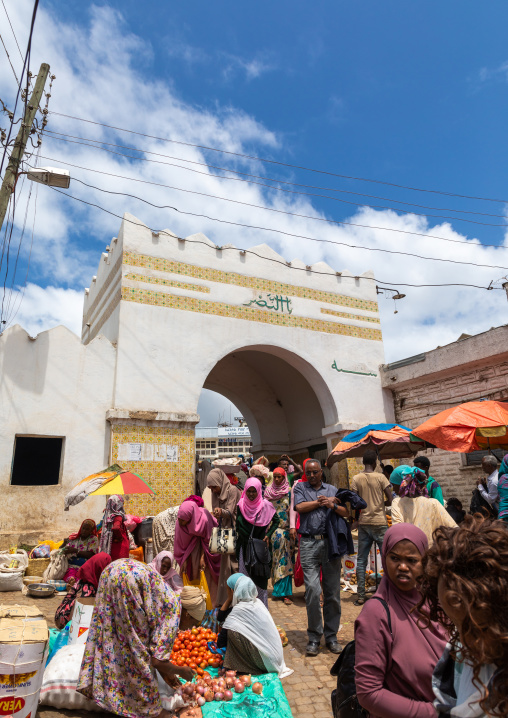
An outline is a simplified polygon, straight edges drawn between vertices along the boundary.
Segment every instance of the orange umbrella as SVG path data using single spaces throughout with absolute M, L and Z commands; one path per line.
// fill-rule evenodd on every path
M 508 403 L 488 400 L 468 402 L 441 412 L 431 418 L 412 431 L 413 435 L 445 450 L 466 453 L 479 450 L 499 448 L 508 450 Z

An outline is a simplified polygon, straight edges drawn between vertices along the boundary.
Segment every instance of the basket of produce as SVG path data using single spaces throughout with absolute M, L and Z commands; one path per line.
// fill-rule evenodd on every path
M 44 572 L 49 565 L 50 561 L 50 558 L 30 558 L 28 561 L 28 566 L 25 572 L 29 575 L 38 576 L 42 576 Z
M 28 586 L 28 593 L 32 596 L 40 598 L 51 597 L 55 594 L 55 588 L 47 583 L 36 583 Z

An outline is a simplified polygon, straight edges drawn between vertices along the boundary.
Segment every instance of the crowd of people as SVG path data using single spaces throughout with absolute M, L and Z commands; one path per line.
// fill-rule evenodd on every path
M 508 454 L 498 470 L 495 458 L 484 458 L 485 479 L 478 482 L 475 501 L 485 509 L 467 516 L 457 498 L 449 498 L 445 509 L 442 489 L 430 473 L 430 459 L 418 456 L 412 465 L 377 467 L 377 453 L 368 450 L 363 457 L 363 470 L 353 477 L 348 491 L 327 483 L 320 461 L 308 458 L 301 466 L 285 454 L 271 467 L 264 456 L 247 469 L 249 476 L 240 486 L 238 478 L 215 466 L 205 478 L 209 496 L 189 496 L 180 506 L 167 509 L 154 519 L 153 538 L 158 553 L 149 565 L 128 557 L 132 544 L 122 496 L 109 498 L 100 528 L 89 518 L 62 548 L 69 559 L 68 591 L 54 618 L 59 629 L 69 621 L 77 597 L 97 597 L 78 689 L 104 709 L 125 716 L 163 716 L 154 669 L 167 679 L 192 679 L 192 669 L 175 665 L 169 660 L 177 632 L 202 623 L 208 599 L 214 619 L 221 627 L 216 648 L 223 653 L 225 668 L 256 674 L 274 672 L 283 678 L 292 671 L 285 665 L 280 636 L 268 608 L 268 585 L 271 580 L 272 599 L 291 605 L 294 584 L 304 584 L 307 619 L 307 657 L 317 656 L 323 639 L 332 655 L 343 651 L 337 639 L 341 616 L 341 557 L 354 551 L 352 529 L 358 528 L 357 587 L 356 605 L 362 607 L 355 625 L 356 655 L 355 664 L 357 700 L 372 718 L 446 716 L 482 717 L 508 714 Z M 366 565 L 373 543 L 380 549 L 383 575 L 372 602 L 366 589 Z M 213 553 L 210 549 L 214 529 L 235 529 L 234 553 Z

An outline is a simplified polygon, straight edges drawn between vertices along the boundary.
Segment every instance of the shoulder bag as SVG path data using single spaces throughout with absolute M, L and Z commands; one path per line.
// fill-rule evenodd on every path
M 235 528 L 222 528 L 222 517 L 219 521 L 218 526 L 213 528 L 209 543 L 209 549 L 211 554 L 235 554 L 236 550 L 237 533 Z M 227 511 L 231 515 L 231 512 Z
M 255 526 L 254 524 L 247 544 L 244 560 L 245 566 L 249 574 L 252 578 L 267 579 L 271 576 L 271 555 L 265 540 L 253 538 L 253 534 Z M 259 514 L 255 517 L 258 518 Z
M 334 718 L 368 718 L 369 714 L 359 703 L 356 692 L 355 673 L 355 641 L 353 640 L 346 645 L 340 655 L 330 672 L 332 676 L 337 676 L 337 688 L 332 691 L 331 699 L 333 715 Z M 390 633 L 392 633 L 392 629 L 390 612 L 388 604 L 384 600 L 374 595 L 370 600 L 379 600 L 383 605 L 386 611 Z

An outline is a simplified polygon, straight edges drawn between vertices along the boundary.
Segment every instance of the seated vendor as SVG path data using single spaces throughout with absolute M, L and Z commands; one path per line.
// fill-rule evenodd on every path
M 231 610 L 224 623 L 223 629 L 227 630 L 227 646 L 224 662 L 224 668 L 255 675 L 273 672 L 277 673 L 281 679 L 289 675 L 294 671 L 287 668 L 284 661 L 282 643 L 279 633 L 269 612 L 261 601 L 257 597 L 257 589 L 253 581 L 248 577 L 241 575 L 238 579 L 234 574 L 228 582 L 235 578 Z M 224 603 L 222 610 L 229 609 Z
M 65 582 L 76 577 L 79 569 L 85 562 L 99 551 L 99 540 L 97 534 L 97 528 L 95 522 L 91 519 L 86 519 L 82 523 L 78 532 L 70 535 L 64 542 L 61 550 L 67 556 L 69 563 L 69 568 L 64 577 Z
M 77 597 L 95 597 L 99 582 L 100 577 L 105 567 L 111 563 L 111 558 L 108 554 L 101 552 L 89 558 L 79 570 L 76 578 L 71 578 L 69 582 L 69 590 L 55 613 L 55 624 L 58 629 L 62 629 L 71 618 Z

